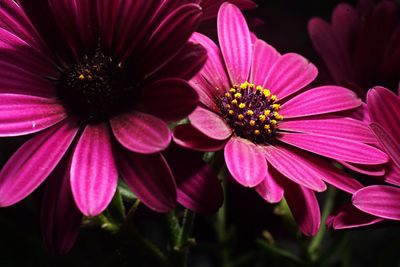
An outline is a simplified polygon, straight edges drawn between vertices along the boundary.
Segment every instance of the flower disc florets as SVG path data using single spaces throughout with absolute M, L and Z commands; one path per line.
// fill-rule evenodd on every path
M 283 116 L 278 113 L 280 105 L 276 103 L 277 99 L 276 95 L 271 95 L 271 91 L 260 86 L 256 86 L 247 82 L 245 82 L 239 85 L 234 85 L 224 95 L 221 100 L 221 111 L 227 123 L 234 131 L 236 135 L 247 139 L 255 143 L 267 144 L 272 142 L 276 132 L 278 122 L 282 120 Z
M 63 71 L 58 85 L 58 95 L 69 112 L 78 117 L 86 123 L 95 123 L 100 122 L 123 110 L 133 93 L 134 86 L 122 65 L 114 62 L 112 58 L 107 57 L 99 47 L 94 54 L 90 56 L 86 55 L 76 63 L 70 66 Z

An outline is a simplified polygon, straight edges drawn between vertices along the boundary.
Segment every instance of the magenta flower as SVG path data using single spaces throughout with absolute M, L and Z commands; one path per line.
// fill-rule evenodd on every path
M 320 55 L 325 63 L 333 80 L 337 84 L 347 86 L 353 90 L 364 99 L 369 88 L 377 85 L 388 86 L 388 88 L 395 88 L 400 78 L 400 25 L 398 17 L 399 11 L 397 4 L 393 1 L 387 0 L 383 0 L 375 5 L 372 0 L 360 0 L 356 8 L 344 3 L 338 5 L 332 15 L 332 20 L 331 25 L 319 18 L 313 18 L 309 23 L 308 27 L 310 36 L 316 50 Z
M 200 6 L 196 4 L 179 4 L 175 1 L 136 0 L 114 1 L 93 0 L 83 1 L 61 0 L 20 1 L 7 0 L 1 1 L 0 14 L 0 137 L 33 134 L 31 138 L 12 156 L 0 172 L 0 207 L 10 206 L 26 197 L 50 176 L 45 195 L 42 219 L 46 243 L 60 253 L 67 251 L 75 240 L 81 216 L 78 209 L 86 216 L 96 216 L 109 205 L 117 187 L 119 173 L 132 190 L 147 206 L 156 211 L 163 212 L 171 210 L 178 202 L 190 208 L 200 211 L 215 211 L 222 202 L 220 184 L 208 168 L 201 164 L 201 159 L 193 158 L 185 168 L 178 168 L 174 161 L 170 165 L 161 153 L 170 144 L 171 134 L 166 122 L 180 120 L 193 111 L 198 102 L 198 94 L 185 80 L 191 78 L 203 65 L 206 59 L 205 50 L 200 46 L 187 41 L 198 25 L 202 15 Z M 171 149 L 165 156 L 176 153 L 176 149 Z M 205 191 L 208 198 L 204 200 Z
M 303 232 L 308 235 L 317 233 L 320 223 L 320 212 L 314 191 L 320 192 L 326 189 L 325 181 L 348 192 L 353 192 L 362 187 L 357 181 L 347 176 L 316 155 L 343 161 L 364 165 L 385 163 L 388 159 L 384 153 L 374 147 L 364 144 L 375 139 L 367 126 L 356 120 L 343 116 L 337 113 L 359 107 L 362 103 L 353 92 L 342 87 L 334 86 L 326 86 L 300 91 L 317 77 L 317 68 L 302 57 L 292 53 L 281 55 L 272 47 L 261 40 L 252 40 L 247 24 L 239 9 L 233 5 L 225 3 L 221 6 L 218 16 L 218 33 L 221 50 L 208 38 L 200 34 L 194 34 L 192 40 L 203 45 L 208 50 L 208 60 L 204 68 L 190 81 L 200 95 L 201 105 L 189 116 L 190 124 L 178 126 L 174 132 L 174 140 L 181 146 L 203 151 L 215 151 L 223 149 L 228 169 L 237 182 L 247 187 L 252 187 L 270 203 L 278 202 L 285 196 L 292 211 Z
M 366 187 L 354 192 L 352 199 L 352 205 L 348 205 L 340 209 L 336 214 L 331 216 L 329 220 L 329 225 L 336 229 L 350 228 L 373 224 L 387 219 L 392 220 L 400 220 L 400 138 L 400 126 L 398 123 L 400 120 L 400 97 L 387 89 L 382 87 L 374 87 L 368 92 L 367 99 L 367 105 L 371 122 L 370 126 L 379 142 L 380 147 L 389 155 L 390 161 L 385 166 L 385 176 L 382 178 L 386 185 L 374 185 Z

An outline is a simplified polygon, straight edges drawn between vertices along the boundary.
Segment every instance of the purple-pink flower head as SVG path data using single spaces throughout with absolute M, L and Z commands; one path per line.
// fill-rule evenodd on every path
M 375 140 L 371 131 L 362 122 L 343 116 L 338 113 L 360 107 L 361 101 L 354 92 L 339 86 L 325 86 L 306 90 L 302 90 L 314 80 L 317 75 L 316 67 L 300 55 L 291 53 L 282 55 L 264 41 L 252 38 L 245 20 L 239 9 L 231 4 L 226 3 L 221 6 L 218 16 L 218 33 L 220 48 L 209 39 L 201 34 L 194 34 L 192 40 L 203 45 L 208 51 L 208 60 L 203 69 L 190 81 L 200 95 L 201 105 L 189 116 L 190 124 L 178 126 L 174 132 L 174 140 L 182 146 L 203 151 L 215 151 L 223 149 L 228 169 L 237 182 L 247 187 L 252 187 L 269 202 L 279 202 L 284 195 L 304 234 L 312 235 L 317 232 L 320 222 L 320 213 L 314 191 L 322 191 L 326 189 L 325 181 L 348 192 L 353 192 L 361 187 L 359 183 L 333 167 L 324 159 L 318 156 L 364 165 L 387 163 L 387 155 L 366 143 Z
M 367 95 L 367 104 L 371 122 L 370 126 L 376 137 L 379 142 L 379 146 L 389 155 L 390 160 L 385 166 L 385 174 L 383 178 L 384 185 L 373 185 L 366 187 L 354 192 L 352 200 L 353 206 L 348 205 L 339 210 L 336 214 L 330 217 L 329 224 L 336 229 L 350 228 L 373 224 L 387 219 L 392 220 L 400 220 L 400 137 L 400 126 L 398 122 L 400 121 L 400 97 L 387 89 L 383 87 L 375 87 L 370 89 Z
M 337 84 L 346 86 L 355 91 L 358 95 L 364 99 L 369 88 L 379 85 L 394 89 L 400 79 L 400 30 L 399 9 L 398 4 L 390 0 L 382 0 L 376 4 L 371 0 L 359 0 L 357 7 L 353 8 L 351 5 L 344 3 L 338 5 L 332 15 L 331 24 L 319 18 L 313 18 L 309 23 L 309 34 L 316 50 L 320 55 L 325 63 L 333 81 Z
M 173 0 L 134 0 L 116 1 L 94 0 L 83 1 L 63 0 L 14 1 L 3 0 L 0 7 L 0 137 L 32 134 L 31 138 L 12 156 L 0 172 L 0 206 L 9 206 L 26 197 L 50 175 L 43 217 L 48 230 L 55 235 L 70 231 L 75 232 L 79 216 L 75 204 L 84 215 L 96 216 L 107 207 L 115 192 L 119 173 L 142 202 L 156 211 L 165 212 L 175 207 L 177 201 L 192 208 L 199 203 L 189 197 L 195 191 L 188 186 L 192 182 L 186 180 L 182 188 L 177 185 L 170 167 L 161 152 L 169 146 L 171 135 L 167 122 L 178 120 L 192 112 L 198 103 L 198 95 L 186 80 L 191 78 L 206 62 L 206 51 L 199 45 L 187 41 L 197 27 L 202 15 L 200 6 L 192 3 L 180 4 Z M 66 250 L 76 235 L 70 234 L 61 246 Z M 200 186 L 205 180 L 193 171 L 193 176 Z M 207 176 L 211 172 L 199 166 L 194 166 Z M 179 177 L 188 177 L 188 173 L 180 170 Z M 72 223 L 74 229 L 68 227 L 65 221 Z

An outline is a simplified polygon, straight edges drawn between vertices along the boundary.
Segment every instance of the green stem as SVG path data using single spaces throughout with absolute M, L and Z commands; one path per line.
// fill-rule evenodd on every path
M 334 205 L 334 201 L 336 194 L 336 189 L 332 187 L 329 187 L 327 192 L 327 196 L 325 204 L 322 215 L 322 221 L 320 229 L 317 235 L 312 239 L 310 244 L 308 248 L 308 252 L 310 256 L 310 259 L 314 262 L 318 259 L 322 241 L 323 241 L 326 231 L 326 226 L 325 222 L 332 210 Z

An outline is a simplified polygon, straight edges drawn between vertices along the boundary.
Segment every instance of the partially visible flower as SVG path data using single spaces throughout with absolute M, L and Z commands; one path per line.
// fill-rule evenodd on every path
M 143 203 L 155 211 L 164 212 L 171 210 L 179 202 L 191 208 L 201 211 L 217 209 L 221 202 L 219 184 L 215 176 L 209 176 L 213 190 L 208 190 L 206 178 L 210 171 L 193 158 L 191 173 L 177 168 L 175 162 L 170 166 L 162 152 L 170 145 L 171 135 L 167 122 L 180 120 L 192 112 L 198 102 L 198 94 L 187 82 L 203 65 L 206 59 L 206 51 L 200 46 L 187 41 L 198 25 L 202 15 L 200 6 L 196 4 L 179 4 L 174 0 L 159 1 L 153 0 L 127 0 L 121 1 L 89 0 L 85 1 L 61 0 L 3 0 L 0 7 L 0 137 L 32 134 L 32 138 L 20 147 L 0 171 L 0 207 L 10 206 L 26 197 L 50 176 L 43 202 L 42 224 L 47 245 L 55 251 L 61 253 L 68 251 L 76 237 L 81 215 L 96 216 L 108 206 L 115 192 L 119 173 Z M 208 199 L 201 206 L 201 197 L 206 189 Z
M 399 123 L 400 119 L 400 97 L 387 89 L 382 87 L 374 87 L 368 92 L 367 99 L 367 104 L 371 122 L 370 126 L 379 142 L 380 146 L 389 156 L 390 160 L 385 166 L 385 174 L 384 179 L 385 185 L 374 185 L 366 187 L 354 192 L 352 199 L 352 205 L 348 205 L 342 208 L 335 214 L 330 217 L 329 221 L 329 225 L 336 229 L 350 228 L 373 224 L 387 219 L 392 220 L 400 220 L 400 127 Z
M 397 84 L 400 79 L 400 30 L 399 9 L 396 1 L 382 0 L 374 6 L 373 0 L 360 0 L 356 8 L 344 3 L 338 5 L 332 15 L 332 20 L 331 24 L 319 18 L 313 18 L 309 23 L 308 27 L 310 36 L 316 50 L 320 55 L 324 61 L 329 71 L 332 78 L 336 84 L 346 86 L 356 92 L 361 98 L 365 99 L 368 89 L 374 86 L 386 86 L 389 88 L 396 88 Z
M 203 45 L 208 50 L 208 61 L 202 70 L 190 81 L 200 95 L 201 105 L 189 116 L 190 124 L 178 126 L 174 132 L 174 140 L 181 146 L 203 151 L 213 151 L 224 150 L 225 161 L 230 172 L 237 182 L 244 186 L 254 188 L 267 202 L 276 203 L 285 197 L 302 231 L 308 235 L 313 235 L 318 231 L 320 223 L 320 212 L 315 193 L 326 190 L 325 181 L 345 191 L 352 193 L 362 187 L 359 183 L 338 170 L 318 155 L 338 160 L 365 165 L 385 163 L 388 159 L 384 152 L 366 144 L 375 138 L 365 124 L 356 120 L 342 116 L 339 112 L 355 109 L 361 105 L 361 100 L 351 91 L 339 86 L 326 86 L 300 91 L 314 80 L 317 75 L 317 69 L 302 56 L 292 53 L 281 55 L 272 47 L 260 39 L 252 41 L 246 21 L 238 8 L 231 4 L 226 3 L 221 6 L 218 16 L 218 33 L 220 48 L 209 39 L 201 34 L 194 34 L 192 40 Z

